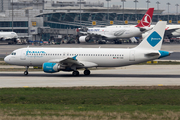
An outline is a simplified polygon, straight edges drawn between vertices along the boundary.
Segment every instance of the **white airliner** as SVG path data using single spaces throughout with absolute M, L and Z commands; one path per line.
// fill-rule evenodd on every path
M 10 41 L 14 43 L 17 43 L 18 35 L 14 32 L 0 32 L 0 41 L 3 41 L 10 42 Z
M 167 36 L 169 38 L 176 37 L 180 37 L 180 25 L 167 25 L 166 27 L 165 36 Z
M 87 32 L 83 32 L 81 33 L 86 33 L 88 35 L 79 37 L 79 42 L 87 42 L 93 37 L 97 39 L 98 40 L 115 41 L 115 42 L 119 40 L 117 39 L 131 38 L 136 36 L 140 36 L 143 33 L 153 28 L 150 27 L 153 13 L 154 9 L 155 8 L 149 8 L 148 10 L 138 25 L 121 25 L 118 27 L 114 27 L 116 26 L 110 27 L 99 28 L 95 27 L 93 28 L 89 28 L 88 27 Z
M 180 25 L 166 25 L 165 34 L 164 36 L 170 38 L 168 39 L 175 37 L 180 37 Z M 148 35 L 149 31 L 146 32 L 142 34 L 142 38 L 144 38 Z M 151 25 L 151 27 L 154 27 L 154 25 Z
M 170 52 L 160 50 L 162 44 L 166 23 L 167 22 L 161 21 L 157 23 L 157 24 L 146 38 L 136 47 L 131 49 L 105 48 L 30 48 L 28 47 L 15 50 L 9 55 L 4 58 L 4 61 L 7 63 L 16 65 L 27 66 L 27 70 L 23 73 L 26 75 L 28 74 L 28 67 L 31 66 L 43 66 L 43 71 L 47 73 L 53 73 L 61 71 L 73 71 L 73 75 L 76 76 L 80 73 L 76 70 L 81 68 L 85 68 L 84 74 L 86 75 L 90 75 L 90 70 L 89 72 L 88 68 L 95 67 L 117 67 L 130 65 L 156 59 L 170 55 Z

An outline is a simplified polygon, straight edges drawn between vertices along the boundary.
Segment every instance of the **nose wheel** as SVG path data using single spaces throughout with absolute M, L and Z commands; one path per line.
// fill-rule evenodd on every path
M 84 75 L 90 75 L 90 70 L 86 69 L 85 71 L 84 69 Z
M 28 70 L 29 66 L 26 66 L 26 71 L 24 71 L 24 75 L 28 75 Z
M 24 75 L 28 75 L 28 71 L 24 71 Z

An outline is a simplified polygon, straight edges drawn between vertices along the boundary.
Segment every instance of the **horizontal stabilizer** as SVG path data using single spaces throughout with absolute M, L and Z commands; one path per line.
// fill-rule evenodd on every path
M 159 53 L 148 53 L 144 55 L 147 57 L 152 57 L 159 56 Z

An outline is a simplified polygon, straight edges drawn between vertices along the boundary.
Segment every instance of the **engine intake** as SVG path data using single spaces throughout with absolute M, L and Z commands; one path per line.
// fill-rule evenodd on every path
M 90 38 L 89 36 L 83 36 L 79 37 L 79 42 L 81 43 L 85 42 L 89 42 Z

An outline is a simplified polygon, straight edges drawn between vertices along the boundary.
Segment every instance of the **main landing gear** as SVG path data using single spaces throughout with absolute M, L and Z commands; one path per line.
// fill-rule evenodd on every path
M 26 66 L 26 71 L 24 71 L 24 75 L 28 75 L 28 70 L 29 66 Z
M 85 71 L 84 69 L 84 75 L 87 75 L 85 76 L 90 75 L 90 70 L 86 69 Z M 72 74 L 74 76 L 79 76 L 79 71 L 73 71 Z
M 90 70 L 86 69 L 85 71 L 84 69 L 84 75 L 87 75 L 85 76 L 90 75 Z
M 73 71 L 72 75 L 75 76 L 79 76 L 79 71 Z

